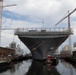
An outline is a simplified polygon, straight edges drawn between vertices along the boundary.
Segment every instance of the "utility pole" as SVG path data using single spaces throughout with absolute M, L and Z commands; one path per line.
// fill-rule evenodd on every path
M 3 0 L 0 0 L 0 47 L 1 45 L 1 36 L 2 24 L 2 16 L 3 8 L 5 7 L 16 6 L 16 4 L 11 5 L 7 5 L 3 6 Z

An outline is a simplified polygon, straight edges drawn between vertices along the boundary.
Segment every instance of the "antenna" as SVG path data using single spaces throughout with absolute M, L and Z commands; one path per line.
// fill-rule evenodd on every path
M 42 19 L 43 29 L 44 27 L 44 20 Z
M 3 0 L 0 0 L 0 47 L 1 45 L 1 36 L 2 24 L 2 15 L 3 7 L 5 7 L 16 6 L 16 4 L 11 5 L 7 5 L 3 6 Z

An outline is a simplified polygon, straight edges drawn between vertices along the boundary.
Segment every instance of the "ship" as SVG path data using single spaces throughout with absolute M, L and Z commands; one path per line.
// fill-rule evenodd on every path
M 52 58 L 53 57 L 55 52 L 57 49 L 69 36 L 70 35 L 72 34 L 72 30 L 70 28 L 70 30 L 67 28 L 19 28 L 15 30 L 15 35 L 18 35 L 18 37 L 28 48 L 31 52 L 33 59 L 39 60 L 43 60 L 47 59 L 47 58 L 49 54 Z

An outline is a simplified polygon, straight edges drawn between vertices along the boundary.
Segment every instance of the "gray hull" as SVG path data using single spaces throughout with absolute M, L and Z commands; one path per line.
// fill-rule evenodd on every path
M 57 31 L 52 32 L 40 31 L 41 32 L 34 31 L 24 32 L 20 31 L 16 31 L 16 33 L 21 41 L 28 47 L 32 54 L 34 60 L 35 59 L 42 60 L 47 58 L 48 55 L 53 56 L 54 56 L 54 53 L 59 46 L 66 40 L 71 33 L 67 31 L 66 32 L 64 31 L 59 31 L 61 32 Z

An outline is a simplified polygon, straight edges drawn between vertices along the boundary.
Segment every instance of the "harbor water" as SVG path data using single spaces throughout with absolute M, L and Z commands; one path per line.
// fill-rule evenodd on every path
M 76 75 L 76 64 L 72 64 L 64 61 L 65 60 L 58 60 L 58 62 L 53 64 L 44 64 L 43 62 L 30 60 L 22 60 L 24 61 L 16 62 L 12 62 L 5 68 L 0 68 L 0 75 Z

